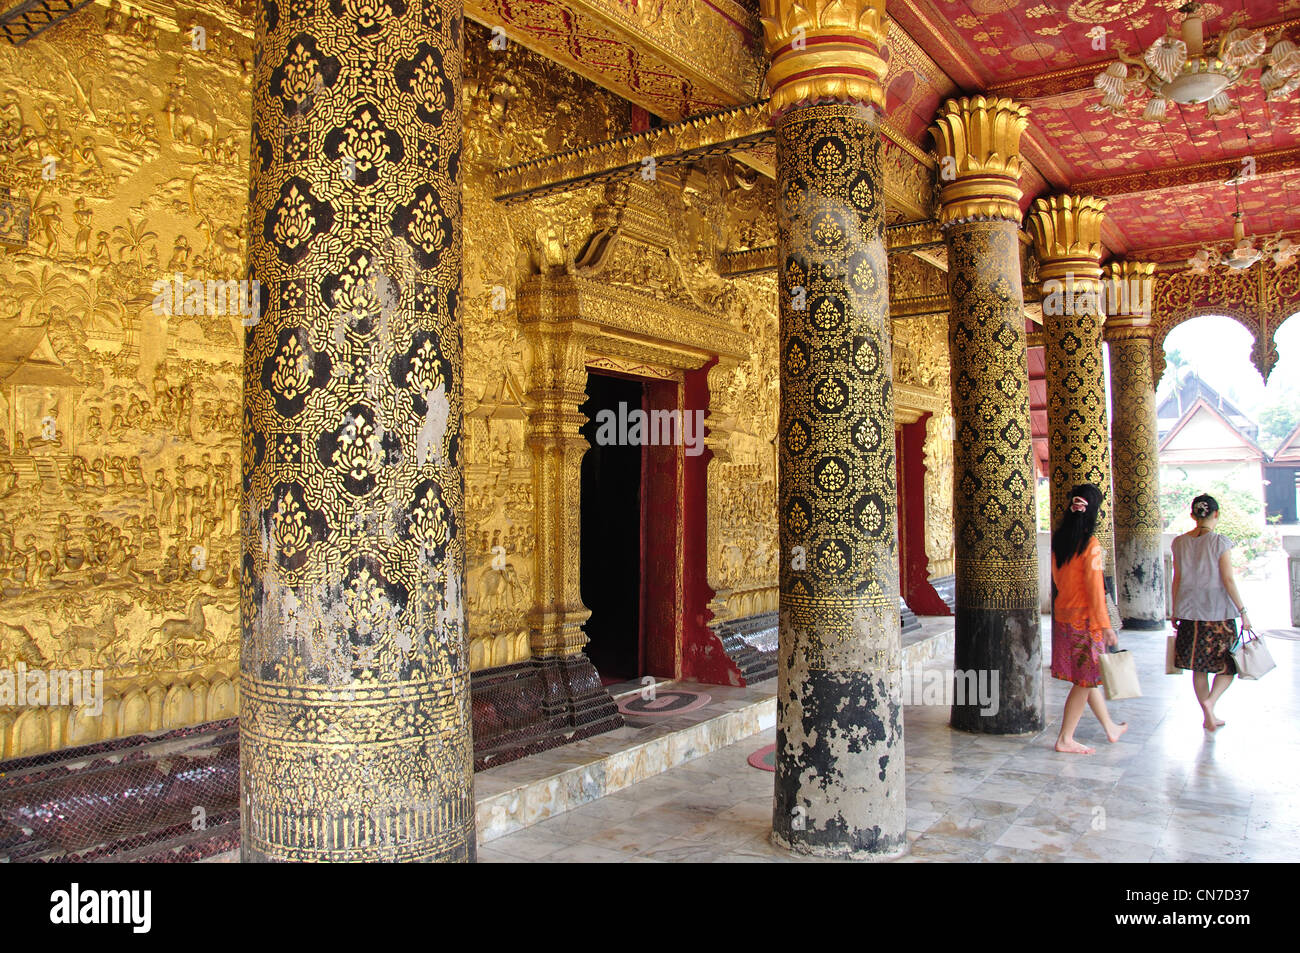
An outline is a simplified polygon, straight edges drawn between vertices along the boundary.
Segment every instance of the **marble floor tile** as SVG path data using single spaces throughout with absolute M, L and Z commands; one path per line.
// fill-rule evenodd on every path
M 986 842 L 993 842 L 1006 831 L 1016 819 L 1021 810 L 1019 806 L 997 801 L 972 799 L 964 799 L 925 830 L 926 835 Z
M 1065 856 L 1083 834 L 1067 826 L 1062 827 L 1030 819 L 1025 819 L 1012 824 L 995 842 L 997 846 L 1008 847 L 1048 854 Z
M 1144 863 L 1150 860 L 1156 849 L 1156 844 L 1130 840 L 1124 840 L 1108 836 L 1111 831 L 1088 831 L 1072 845 L 1069 851 L 1068 859 L 1097 863 Z
M 592 844 L 581 843 L 566 846 L 542 858 L 545 863 L 621 863 L 627 859 L 624 854 Z
M 1063 855 L 1046 853 L 1002 846 L 994 844 L 979 859 L 979 863 L 1060 863 L 1065 862 L 1067 858 Z
M 1207 735 L 1195 722 L 1189 682 L 1144 677 L 1145 697 L 1111 706 L 1131 727 L 1118 744 L 1108 744 L 1089 714 L 1078 734 L 1099 749 L 1094 756 L 1066 756 L 1052 750 L 1067 686 L 1047 682 L 1047 728 L 1019 738 L 963 733 L 948 728 L 948 711 L 924 706 L 905 709 L 906 799 L 909 852 L 898 863 L 959 862 L 1179 863 L 1296 861 L 1300 856 L 1300 700 L 1281 679 L 1227 695 L 1232 729 Z M 740 741 L 694 757 L 656 775 L 480 847 L 484 862 L 566 861 L 619 862 L 802 863 L 822 860 L 793 854 L 771 843 L 773 774 L 750 767 L 747 757 L 776 739 L 770 727 Z M 479 793 L 509 791 L 560 766 L 584 765 L 594 776 L 600 767 L 589 763 L 592 752 L 616 753 L 619 746 L 591 747 L 535 765 L 528 759 L 487 772 Z M 1163 659 L 1163 638 L 1146 643 L 1133 639 L 1140 664 L 1156 669 Z M 619 745 L 640 744 L 648 737 L 664 738 L 672 726 L 658 725 L 638 731 L 622 729 Z M 1269 644 L 1280 665 L 1300 663 L 1300 643 Z M 720 695 L 718 711 L 736 701 Z

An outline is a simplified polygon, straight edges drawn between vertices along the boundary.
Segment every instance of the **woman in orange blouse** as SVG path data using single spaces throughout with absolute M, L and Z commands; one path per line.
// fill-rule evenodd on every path
M 1052 536 L 1053 621 L 1052 626 L 1052 677 L 1074 683 L 1066 699 L 1060 733 L 1055 745 L 1057 752 L 1091 754 L 1095 750 L 1074 740 L 1074 733 L 1087 703 L 1101 723 L 1110 742 L 1116 742 L 1128 725 L 1112 721 L 1101 688 L 1099 656 L 1108 645 L 1117 645 L 1117 637 L 1111 626 L 1104 586 L 1104 554 L 1094 534 L 1103 493 L 1093 484 L 1084 484 L 1072 489 L 1070 506 Z

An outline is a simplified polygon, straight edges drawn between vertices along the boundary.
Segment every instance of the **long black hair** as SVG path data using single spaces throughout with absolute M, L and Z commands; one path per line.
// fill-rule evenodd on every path
M 1066 510 L 1052 536 L 1051 545 L 1054 558 L 1058 568 L 1063 566 L 1071 559 L 1083 553 L 1095 533 L 1100 505 L 1103 499 L 1102 491 L 1094 484 L 1081 484 L 1071 490 Z

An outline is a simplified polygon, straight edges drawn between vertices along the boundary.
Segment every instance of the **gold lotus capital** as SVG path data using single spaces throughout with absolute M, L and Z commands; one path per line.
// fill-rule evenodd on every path
M 1020 138 L 1028 124 L 1029 108 L 1007 98 L 975 96 L 947 100 L 942 107 L 931 130 L 939 157 L 940 203 L 940 225 L 959 221 L 999 219 L 1019 222 L 1021 191 L 1019 184 L 1021 169 Z
M 1040 277 L 1047 279 L 1070 274 L 1079 279 L 1100 279 L 1102 258 L 1101 228 L 1104 218 L 1105 202 L 1097 197 L 1066 194 L 1058 194 L 1037 199 L 1031 208 L 1027 222 L 1040 262 Z
M 1107 317 L 1105 328 L 1108 338 L 1116 340 L 1125 338 L 1150 336 L 1156 265 L 1152 262 L 1117 260 L 1106 265 L 1103 280 Z
M 773 115 L 777 115 L 800 103 L 824 101 L 868 103 L 883 111 L 885 99 L 883 81 L 888 68 L 881 52 L 887 32 L 884 0 L 760 0 L 760 12 L 770 64 L 767 77 Z

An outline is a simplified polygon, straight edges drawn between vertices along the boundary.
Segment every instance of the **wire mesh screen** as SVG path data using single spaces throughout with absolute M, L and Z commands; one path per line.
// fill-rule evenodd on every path
M 190 861 L 238 846 L 239 745 L 236 720 L 231 719 L 150 738 L 139 736 L 0 763 L 0 859 L 15 862 L 80 862 L 100 860 Z

